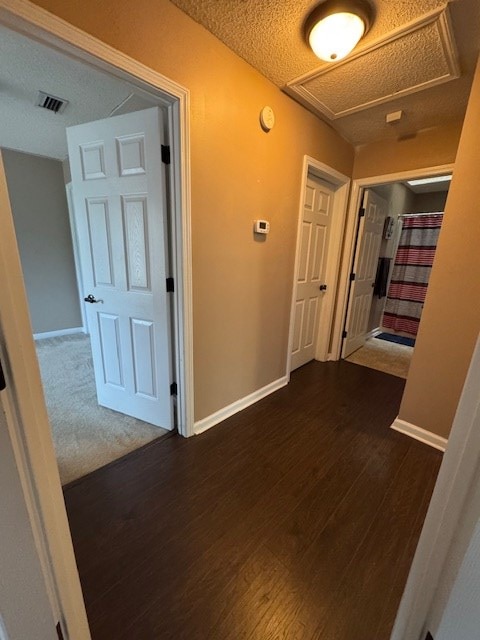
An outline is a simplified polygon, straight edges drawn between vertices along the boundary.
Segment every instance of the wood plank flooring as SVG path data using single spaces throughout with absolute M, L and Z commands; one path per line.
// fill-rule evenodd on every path
M 65 497 L 93 640 L 388 640 L 439 467 L 442 454 L 388 428 L 397 414 L 405 380 L 346 362 L 333 363 L 311 363 L 294 372 L 290 385 L 205 433 L 188 441 L 178 436 L 161 439 L 66 488 Z

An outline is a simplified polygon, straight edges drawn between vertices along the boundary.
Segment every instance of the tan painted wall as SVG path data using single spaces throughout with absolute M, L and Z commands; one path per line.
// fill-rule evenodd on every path
M 192 102 L 191 110 L 193 255 L 195 398 L 195 416 L 198 420 L 285 375 L 296 230 L 303 154 L 308 154 L 351 176 L 354 149 L 330 128 L 289 98 L 203 28 L 166 0 L 102 0 L 36 0 L 38 4 L 190 89 Z M 276 124 L 271 133 L 265 134 L 259 126 L 259 110 L 267 103 L 275 110 Z M 265 218 L 271 221 L 271 231 L 265 243 L 253 241 L 252 226 L 255 218 Z
M 377 142 L 362 146 L 357 148 L 353 175 L 355 179 L 376 176 L 452 163 L 454 163 L 462 126 L 460 122 L 423 131 L 410 138 L 399 140 L 393 140 Z
M 443 224 L 440 236 L 415 350 L 400 410 L 400 418 L 444 437 L 448 436 L 480 327 L 480 217 L 479 213 L 480 189 L 478 170 L 480 163 L 480 66 L 476 74 L 460 142 L 451 186 L 447 200 Z

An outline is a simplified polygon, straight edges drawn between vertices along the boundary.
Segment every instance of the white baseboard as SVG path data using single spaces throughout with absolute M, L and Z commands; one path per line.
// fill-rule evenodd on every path
M 382 333 L 381 329 L 378 327 L 374 329 L 367 333 L 365 337 L 366 339 L 367 340 L 374 337 L 379 334 Z
M 76 327 L 74 328 L 70 328 L 59 330 L 33 334 L 34 340 L 39 340 L 48 338 L 57 337 L 76 334 L 81 333 L 85 333 L 84 327 Z
M 207 417 L 195 422 L 194 427 L 194 431 L 195 435 L 202 433 L 219 423 L 244 409 L 288 384 L 289 380 L 288 375 L 277 380 L 221 409 Z
M 448 441 L 448 440 L 442 437 L 396 417 L 390 428 L 402 433 L 442 451 L 445 451 Z

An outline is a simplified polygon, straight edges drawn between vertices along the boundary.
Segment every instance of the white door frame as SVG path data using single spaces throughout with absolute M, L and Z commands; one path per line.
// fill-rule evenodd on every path
M 170 190 L 172 203 L 171 260 L 177 293 L 174 298 L 175 352 L 178 389 L 178 430 L 181 435 L 188 436 L 194 435 L 193 424 L 193 335 L 191 237 L 190 122 L 190 101 L 189 90 L 84 32 L 26 0 L 0 0 L 0 23 L 50 46 L 101 70 L 137 85 L 141 89 L 157 96 L 161 105 L 166 108 L 172 158 L 170 168 Z
M 82 300 L 82 293 L 84 290 L 80 259 L 78 237 L 76 229 L 74 214 L 73 187 L 71 180 L 65 186 L 68 210 L 73 253 L 76 278 L 76 282 L 78 290 L 78 297 L 82 322 L 82 328 L 83 333 L 88 334 L 88 322 L 85 307 Z
M 303 162 L 297 230 L 296 252 L 293 276 L 290 322 L 286 375 L 290 379 L 295 317 L 295 305 L 297 293 L 297 272 L 300 256 L 301 228 L 302 223 L 307 179 L 309 175 L 325 180 L 335 189 L 330 236 L 327 258 L 325 281 L 328 287 L 322 302 L 322 321 L 319 325 L 316 340 L 315 359 L 321 361 L 327 361 L 334 308 L 335 294 L 337 288 L 342 242 L 346 216 L 348 196 L 350 187 L 350 178 L 321 162 L 305 154 Z
M 438 587 L 447 562 L 459 568 L 468 540 L 478 519 L 478 507 L 472 499 L 472 489 L 478 486 L 480 474 L 480 397 L 478 393 L 478 385 L 480 377 L 480 338 L 474 352 L 453 423 L 447 446 L 411 567 L 390 640 L 410 640 L 424 637 L 429 629 L 425 628 L 434 604 L 445 604 L 445 593 Z M 463 549 L 453 547 L 460 541 Z M 436 597 L 441 601 L 436 603 Z
M 82 640 L 89 638 L 88 626 L 80 587 L 58 471 L 31 329 L 25 290 L 2 160 L 0 152 L 0 226 L 2 230 L 0 237 L 0 287 L 2 302 L 0 306 L 0 353 L 7 383 L 6 391 L 0 401 L 6 413 L 7 423 L 14 450 L 17 467 L 21 478 L 32 527 L 55 619 L 61 621 L 66 637 L 77 637 Z
M 349 278 L 353 263 L 356 241 L 356 231 L 358 220 L 358 213 L 365 189 L 383 184 L 436 176 L 453 172 L 454 164 L 447 164 L 436 166 L 358 179 L 353 180 L 346 226 L 344 248 L 338 290 L 336 310 L 334 321 L 331 353 L 330 358 L 338 361 L 341 357 L 343 338 L 342 336 L 347 312 L 348 295 L 351 283 Z
M 7 411 L 8 424 L 12 439 L 16 444 L 16 462 L 24 483 L 26 497 L 49 591 L 53 596 L 52 608 L 60 620 L 65 637 L 77 640 L 89 640 L 90 636 L 55 457 L 32 334 L 23 280 L 11 216 L 9 199 L 0 156 L 0 280 L 2 291 L 2 304 L 0 310 L 0 350 L 12 399 L 11 411 Z M 174 300 L 175 348 L 179 393 L 177 400 L 179 432 L 185 436 L 193 435 L 193 356 L 191 255 L 189 91 L 183 87 L 26 0 L 0 0 L 0 23 L 118 77 L 132 82 L 151 93 L 158 93 L 168 114 L 171 152 L 170 182 L 173 205 L 171 259 L 176 285 Z
M 368 204 L 371 198 L 382 201 L 385 203 L 385 216 L 382 224 L 379 243 L 374 262 L 373 280 L 372 285 L 369 289 L 370 293 L 370 300 L 364 333 L 356 336 L 356 339 L 360 338 L 362 342 L 351 351 L 349 355 L 365 344 L 366 340 L 373 332 L 368 330 L 368 322 L 373 300 L 373 286 L 375 282 L 376 271 L 381 249 L 381 243 L 383 236 L 384 221 L 388 213 L 388 201 L 373 190 L 364 189 L 361 201 L 362 203 L 363 217 L 358 216 L 357 231 L 355 241 L 355 248 L 350 273 L 355 273 L 355 281 L 349 280 L 349 298 L 347 305 L 345 323 L 345 329 L 347 333 L 347 337 L 342 343 L 342 357 L 344 359 L 348 341 L 352 339 L 350 335 L 352 328 L 351 326 L 353 310 L 351 297 L 359 283 L 359 266 L 361 262 L 358 261 L 363 242 L 369 215 L 368 208 Z

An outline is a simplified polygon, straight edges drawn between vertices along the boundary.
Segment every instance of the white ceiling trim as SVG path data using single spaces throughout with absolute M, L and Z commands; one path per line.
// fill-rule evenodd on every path
M 454 39 L 448 5 L 444 5 L 396 29 L 346 59 L 333 64 L 323 65 L 321 68 L 303 75 L 289 82 L 284 88 L 287 93 L 301 102 L 312 107 L 320 114 L 331 120 L 335 120 L 397 99 L 455 79 L 460 77 L 457 48 Z M 332 73 L 342 67 L 392 43 L 399 42 L 404 38 L 419 31 L 429 25 L 437 25 L 440 45 L 448 71 L 438 76 L 405 88 L 385 96 L 370 100 L 351 107 L 336 111 L 328 107 L 326 103 L 306 88 L 307 83 Z

